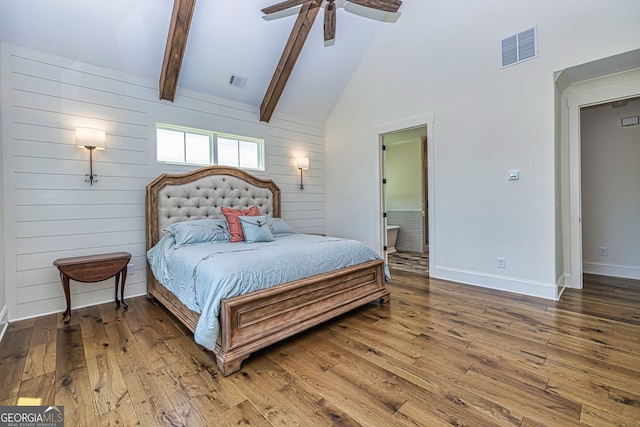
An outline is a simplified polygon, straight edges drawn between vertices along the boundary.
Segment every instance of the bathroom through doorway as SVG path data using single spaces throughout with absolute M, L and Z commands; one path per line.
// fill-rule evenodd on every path
M 381 138 L 384 151 L 384 193 L 386 220 L 386 244 L 389 266 L 393 268 L 428 274 L 429 250 L 428 146 L 426 125 L 381 134 Z

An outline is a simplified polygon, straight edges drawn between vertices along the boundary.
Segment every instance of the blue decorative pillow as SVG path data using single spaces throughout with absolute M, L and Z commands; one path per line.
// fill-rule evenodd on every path
M 165 228 L 166 231 L 174 235 L 176 243 L 175 248 L 179 248 L 188 245 L 209 242 L 228 242 L 230 239 L 227 222 L 223 219 L 201 219 L 203 220 L 184 221 L 172 224 Z
M 281 218 L 268 218 L 268 224 L 270 229 L 273 236 L 281 236 L 288 235 L 297 233 Z
M 238 218 L 241 223 L 246 243 L 265 242 L 270 242 L 274 240 L 273 236 L 269 227 L 266 216 L 239 216 Z

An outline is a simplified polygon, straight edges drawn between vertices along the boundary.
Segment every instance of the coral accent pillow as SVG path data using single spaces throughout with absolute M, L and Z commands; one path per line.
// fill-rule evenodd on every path
M 245 210 L 240 210 L 223 207 L 221 208 L 223 213 L 224 214 L 228 224 L 231 237 L 230 242 L 240 242 L 245 240 L 243 231 L 242 226 L 238 217 L 241 216 L 260 216 L 259 210 L 257 206 L 253 206 Z

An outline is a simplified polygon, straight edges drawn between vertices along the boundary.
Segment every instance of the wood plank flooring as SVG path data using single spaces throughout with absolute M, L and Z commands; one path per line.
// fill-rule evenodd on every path
M 239 372 L 225 378 L 218 373 L 212 356 L 194 343 L 190 334 L 161 307 L 143 297 L 129 299 L 127 312 L 109 304 L 73 310 L 70 324 L 63 324 L 61 314 L 12 323 L 0 345 L 0 405 L 64 405 L 67 426 L 119 425 L 217 426 L 232 425 L 280 426 L 298 425 L 381 426 L 640 426 L 640 282 L 587 275 L 584 290 L 567 290 L 560 303 L 441 281 L 394 270 L 390 304 L 370 305 L 251 356 Z

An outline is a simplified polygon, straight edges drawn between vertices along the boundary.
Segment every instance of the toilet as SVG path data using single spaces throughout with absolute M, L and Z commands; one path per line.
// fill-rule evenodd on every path
M 396 252 L 396 248 L 395 247 L 400 226 L 391 225 L 387 225 L 387 254 L 395 253 Z

